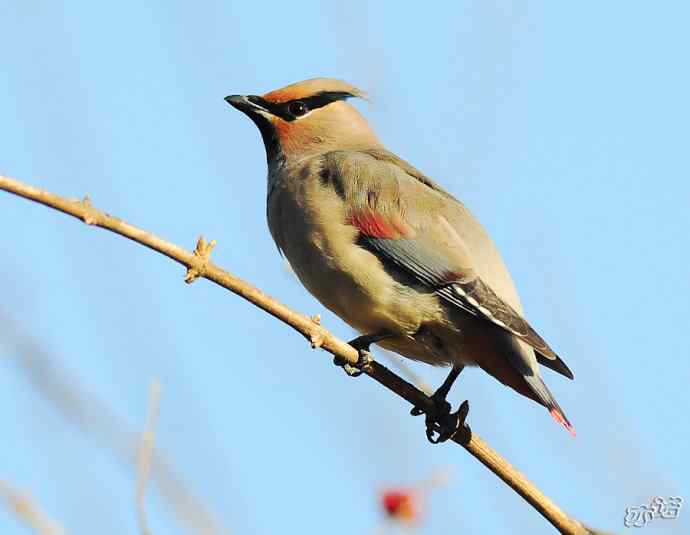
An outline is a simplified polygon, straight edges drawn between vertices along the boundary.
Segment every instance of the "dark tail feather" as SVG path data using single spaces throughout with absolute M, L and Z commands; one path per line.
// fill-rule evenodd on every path
M 574 376 L 572 372 L 561 358 L 556 355 L 556 359 L 552 359 L 542 354 L 537 350 L 535 350 L 537 360 L 540 364 L 553 370 L 572 380 Z
M 549 410 L 551 415 L 556 421 L 564 426 L 568 430 L 571 435 L 576 436 L 576 431 L 566 416 L 556 400 L 544 382 L 542 378 L 537 375 L 532 375 L 528 376 L 524 376 L 524 378 L 530 388 L 545 407 Z

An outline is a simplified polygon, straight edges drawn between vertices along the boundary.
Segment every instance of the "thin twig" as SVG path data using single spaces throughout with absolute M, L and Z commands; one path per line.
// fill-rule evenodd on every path
M 126 464 L 136 469 L 136 456 L 140 436 L 106 403 L 84 387 L 77 379 L 66 372 L 59 364 L 59 358 L 50 352 L 34 337 L 23 331 L 13 318 L 0 309 L 0 337 L 12 343 L 17 355 L 16 364 L 36 391 L 47 400 L 65 420 L 109 451 Z M 171 511 L 187 529 L 189 533 L 200 535 L 226 535 L 231 531 L 222 525 L 216 516 L 191 489 L 171 460 L 161 449 L 157 448 L 152 458 L 151 475 L 160 495 L 168 504 Z
M 150 473 L 155 442 L 157 422 L 158 421 L 161 389 L 160 382 L 156 377 L 151 382 L 149 389 L 149 395 L 146 428 L 142 434 L 137 457 L 137 470 L 136 503 L 138 516 L 139 528 L 142 535 L 152 535 L 148 526 L 145 501 L 146 488 Z
M 52 519 L 41 509 L 37 503 L 28 496 L 13 488 L 3 481 L 0 481 L 0 497 L 16 515 L 20 519 L 33 529 L 38 535 L 65 535 L 65 531 L 62 526 Z
M 214 242 L 208 243 L 201 237 L 193 253 L 93 207 L 89 199 L 79 200 L 70 200 L 10 178 L 0 175 L 0 188 L 7 191 L 53 208 L 82 220 L 88 224 L 100 227 L 128 238 L 169 257 L 187 268 L 186 282 L 193 282 L 196 278 L 203 277 L 237 294 L 295 329 L 308 339 L 314 347 L 320 347 L 347 363 L 356 364 L 359 356 L 357 350 L 322 327 L 319 322 L 305 315 L 297 313 L 285 305 L 275 300 L 257 288 L 213 264 L 208 256 Z M 467 429 L 453 439 L 520 495 L 562 533 L 584 535 L 589 532 L 582 524 L 570 517 L 524 476 L 497 453 L 476 434 Z M 368 375 L 415 406 L 429 413 L 434 409 L 434 403 L 427 395 L 374 360 L 364 371 Z

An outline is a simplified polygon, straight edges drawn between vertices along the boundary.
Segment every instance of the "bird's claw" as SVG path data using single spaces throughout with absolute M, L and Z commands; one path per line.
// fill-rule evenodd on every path
M 470 429 L 465 422 L 469 409 L 469 404 L 466 399 L 460 406 L 458 410 L 452 413 L 448 412 L 435 419 L 427 415 L 426 420 L 426 434 L 427 438 L 432 444 L 436 444 L 444 442 L 452 438 L 463 428 Z M 434 435 L 438 432 L 438 436 Z
M 433 397 L 435 409 L 431 413 L 427 413 L 419 407 L 415 407 L 410 411 L 414 417 L 425 413 L 426 436 L 430 443 L 435 444 L 444 442 L 454 437 L 462 428 L 470 429 L 465 422 L 469 409 L 469 404 L 467 400 L 462 403 L 457 411 L 450 413 L 450 404 L 444 399 L 440 400 Z
M 357 348 L 359 354 L 357 363 L 353 364 L 344 361 L 338 357 L 334 357 L 334 364 L 343 368 L 346 374 L 351 377 L 357 377 L 361 375 L 371 363 L 373 359 L 369 350 L 362 348 Z
M 446 399 L 441 398 L 437 398 L 434 394 L 431 399 L 434 403 L 434 410 L 433 408 L 434 415 L 441 415 L 450 413 L 451 406 Z M 426 411 L 422 408 L 416 406 L 411 409 L 410 414 L 414 416 L 418 416 L 426 413 Z
M 413 416 L 418 416 L 424 414 L 424 410 L 416 406 L 411 409 L 410 414 Z
M 336 356 L 334 359 L 334 364 L 343 368 L 349 377 L 358 377 L 370 367 L 373 359 L 369 350 L 371 343 L 375 343 L 391 336 L 390 334 L 384 331 L 379 333 L 364 335 L 358 337 L 350 341 L 349 344 L 358 351 L 358 360 L 355 364 L 351 364 Z

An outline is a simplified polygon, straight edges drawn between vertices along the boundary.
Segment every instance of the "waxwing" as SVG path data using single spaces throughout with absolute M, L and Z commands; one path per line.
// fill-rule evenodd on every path
M 540 375 L 539 363 L 571 379 L 574 374 L 523 317 L 521 304 L 511 276 L 486 231 L 463 204 L 407 162 L 385 149 L 362 115 L 346 100 L 364 95 L 359 89 L 337 79 L 317 78 L 296 83 L 260 96 L 229 95 L 225 100 L 254 121 L 264 140 L 268 166 L 267 216 L 271 235 L 304 286 L 323 304 L 363 335 L 353 341 L 365 363 L 369 344 L 374 343 L 413 360 L 453 367 L 447 379 L 434 396 L 439 413 L 427 416 L 427 435 L 433 441 L 448 439 L 463 422 L 466 411 L 451 414 L 445 396 L 465 365 L 478 366 L 517 392 L 541 404 L 574 435 L 574 429 Z M 441 436 L 433 440 L 434 423 Z M 350 366 L 345 371 L 356 373 Z

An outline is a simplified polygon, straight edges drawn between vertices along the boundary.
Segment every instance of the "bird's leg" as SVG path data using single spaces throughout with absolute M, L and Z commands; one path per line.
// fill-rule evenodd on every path
M 441 386 L 439 387 L 431 397 L 434 402 L 438 412 L 450 413 L 450 405 L 446 399 L 448 394 L 454 383 L 464 368 L 464 365 L 454 365 Z M 424 410 L 415 406 L 411 411 L 412 415 L 417 416 L 423 414 Z
M 431 413 L 426 413 L 425 421 L 426 425 L 426 433 L 428 440 L 434 444 L 443 442 L 453 437 L 458 430 L 465 425 L 465 419 L 469 410 L 469 403 L 465 400 L 456 412 L 451 413 L 451 407 L 446 398 L 453 384 L 464 368 L 464 365 L 454 365 L 447 377 L 442 384 L 431 397 L 435 407 Z M 415 406 L 411 411 L 412 415 L 417 416 L 425 413 L 424 409 Z M 438 437 L 434 436 L 437 431 Z
M 359 336 L 348 343 L 358 351 L 359 355 L 357 364 L 349 364 L 338 357 L 334 357 L 334 364 L 343 368 L 346 373 L 351 377 L 357 377 L 363 373 L 364 368 L 370 364 L 372 359 L 369 348 L 372 343 L 376 343 L 384 339 L 394 336 L 385 330 L 377 333 Z

